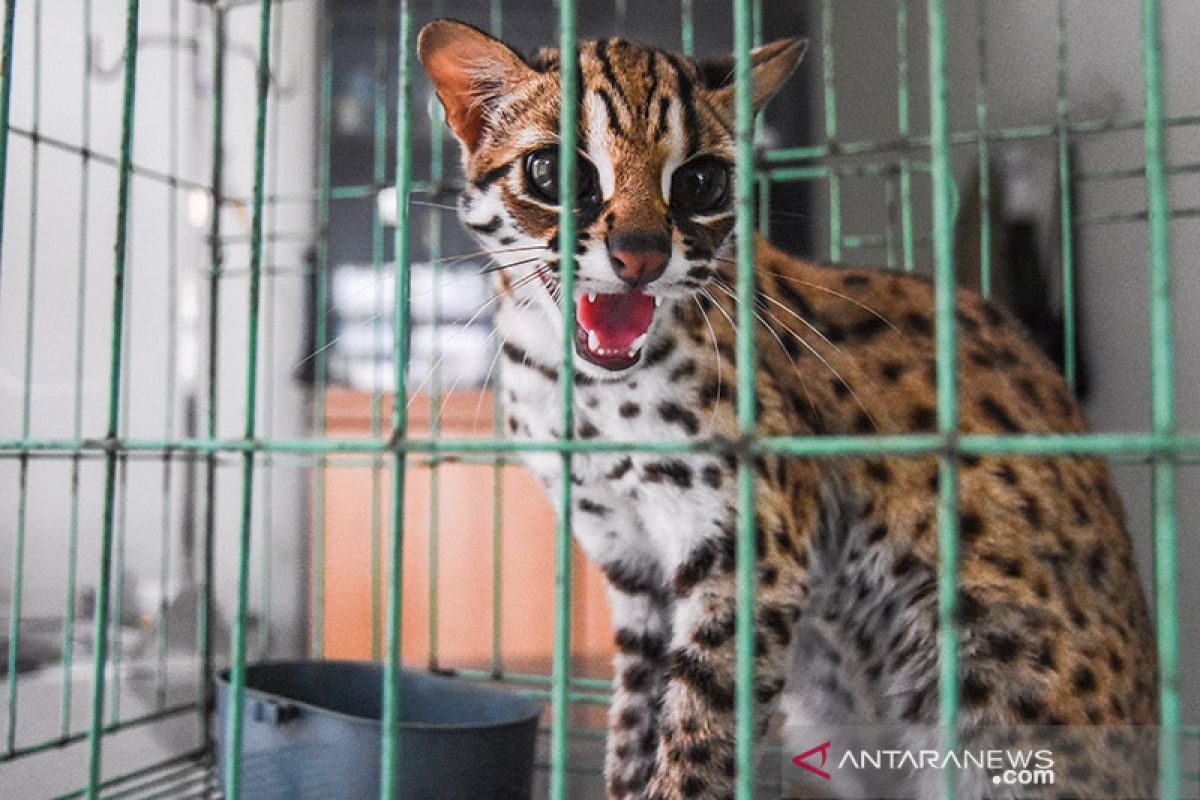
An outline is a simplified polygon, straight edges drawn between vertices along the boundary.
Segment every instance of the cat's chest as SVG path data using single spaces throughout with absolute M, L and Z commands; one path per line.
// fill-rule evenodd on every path
M 699 531 L 721 516 L 731 502 L 733 483 L 720 456 L 687 452 L 686 446 L 664 452 L 652 443 L 681 444 L 711 438 L 715 432 L 713 412 L 699 407 L 700 379 L 696 374 L 680 374 L 673 358 L 668 363 L 638 370 L 628 381 L 605 383 L 590 380 L 574 387 L 573 436 L 581 442 L 595 443 L 595 452 L 577 452 L 571 460 L 572 528 L 592 557 L 602 557 L 597 550 L 642 537 L 651 544 L 655 556 L 670 562 L 677 547 L 684 547 L 688 536 L 680 531 Z M 505 370 L 505 411 L 511 436 L 519 440 L 548 441 L 561 435 L 562 413 L 558 388 L 544 373 L 524 367 Z M 556 452 L 530 452 L 523 458 L 555 499 L 563 473 L 563 461 Z M 606 443 L 630 443 L 634 448 L 607 448 Z

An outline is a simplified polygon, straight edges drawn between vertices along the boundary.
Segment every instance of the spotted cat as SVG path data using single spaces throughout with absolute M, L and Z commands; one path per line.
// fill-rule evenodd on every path
M 572 528 L 580 544 L 605 572 L 618 649 L 605 774 L 611 798 L 722 798 L 732 796 L 735 767 L 735 339 L 732 58 L 698 61 L 615 38 L 580 43 L 579 150 L 568 158 L 578 177 L 576 244 L 558 241 L 559 52 L 545 49 L 528 58 L 467 24 L 442 20 L 421 31 L 418 52 L 462 148 L 466 176 L 460 218 L 496 260 L 508 424 L 514 438 L 545 440 L 559 436 L 559 247 L 575 246 L 577 268 L 575 438 L 625 441 L 675 439 L 711 443 L 704 454 L 594 453 L 574 457 Z M 882 456 L 812 459 L 759 456 L 754 459 L 757 566 L 755 693 L 761 736 L 770 714 L 782 709 L 793 722 L 922 723 L 937 718 L 936 459 Z M 961 718 L 969 724 L 1153 723 L 1157 661 L 1122 514 L 1104 463 L 1091 457 L 962 457 L 960 476 L 961 587 L 958 594 Z M 932 285 L 924 277 L 819 264 L 793 258 L 757 240 L 755 309 L 757 432 L 765 436 L 929 432 L 936 428 Z M 1084 421 L 1062 378 L 1006 312 L 965 290 L 956 296 L 962 432 L 1082 432 Z M 753 104 L 759 110 L 797 66 L 805 44 L 788 39 L 759 47 L 752 54 Z M 1056 790 L 1082 797 L 1146 789 L 1116 764 L 1084 761 L 1057 781 Z M 558 457 L 533 453 L 527 460 L 553 497 L 561 477 Z

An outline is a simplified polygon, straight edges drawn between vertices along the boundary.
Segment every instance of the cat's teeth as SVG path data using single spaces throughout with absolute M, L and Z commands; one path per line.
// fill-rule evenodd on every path
M 589 330 L 588 333 L 588 348 L 594 352 L 600 352 L 600 341 L 595 331 Z
M 629 349 L 629 353 L 631 356 L 640 350 L 645 343 L 647 338 L 647 334 L 643 333 L 632 342 Z
M 594 303 L 596 300 L 596 292 L 588 292 L 587 297 L 588 301 Z
M 660 296 L 654 296 L 654 304 L 656 308 L 662 305 L 664 299 Z

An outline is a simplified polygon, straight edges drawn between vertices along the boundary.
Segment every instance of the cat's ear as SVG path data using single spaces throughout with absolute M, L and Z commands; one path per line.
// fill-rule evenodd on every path
M 418 40 L 418 55 L 445 109 L 447 123 L 468 151 L 473 151 L 477 145 L 489 113 L 499 99 L 536 74 L 516 52 L 500 41 L 465 23 L 444 19 L 431 22 L 421 30 Z
M 751 64 L 752 106 L 757 113 L 762 108 L 792 74 L 806 51 L 808 43 L 806 39 L 793 38 L 780 40 L 755 48 L 751 53 Z M 708 91 L 710 100 L 728 119 L 733 117 L 735 92 L 734 81 L 735 60 L 733 54 L 696 62 L 701 82 Z

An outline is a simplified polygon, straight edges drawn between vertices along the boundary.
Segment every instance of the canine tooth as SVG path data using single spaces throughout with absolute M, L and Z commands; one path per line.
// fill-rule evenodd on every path
M 588 334 L 588 348 L 594 352 L 601 352 L 599 338 L 595 331 L 589 329 Z
M 645 343 L 647 338 L 647 334 L 643 333 L 634 340 L 630 345 L 630 355 L 640 350 Z
M 661 296 L 654 296 L 654 304 L 656 308 L 662 305 L 663 299 Z
M 588 301 L 594 303 L 596 300 L 596 292 L 588 292 L 587 297 Z

